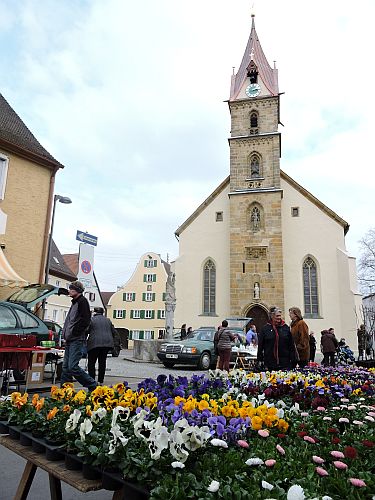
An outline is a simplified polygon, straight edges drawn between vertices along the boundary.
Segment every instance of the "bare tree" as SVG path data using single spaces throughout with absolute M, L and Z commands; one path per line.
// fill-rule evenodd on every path
M 360 244 L 362 252 L 359 259 L 358 268 L 359 272 L 358 276 L 362 291 L 362 293 L 367 294 L 375 292 L 375 228 L 371 228 L 360 241 Z

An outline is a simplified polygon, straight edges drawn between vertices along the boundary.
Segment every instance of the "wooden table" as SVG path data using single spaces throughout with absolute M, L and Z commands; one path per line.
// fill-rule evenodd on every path
M 27 460 L 25 468 L 15 495 L 14 500 L 26 500 L 33 481 L 36 471 L 38 467 L 48 473 L 50 489 L 51 500 L 62 500 L 61 481 L 66 483 L 78 490 L 85 493 L 86 492 L 102 489 L 102 485 L 101 480 L 88 480 L 83 477 L 81 471 L 74 471 L 66 469 L 63 461 L 54 462 L 48 461 L 43 454 L 38 454 L 28 447 L 21 445 L 19 441 L 11 439 L 8 435 L 0 435 L 0 444 Z M 123 489 L 113 492 L 113 500 L 119 500 L 123 498 L 124 493 Z

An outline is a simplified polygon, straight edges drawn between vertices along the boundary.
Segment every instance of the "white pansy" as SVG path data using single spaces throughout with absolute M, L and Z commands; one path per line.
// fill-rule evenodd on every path
M 113 428 L 116 424 L 117 420 L 120 416 L 121 420 L 123 420 L 127 421 L 130 415 L 130 409 L 127 407 L 118 406 L 113 409 L 112 416 L 112 421 L 111 425 Z
M 171 466 L 174 468 L 178 468 L 183 469 L 185 466 L 185 464 L 179 461 L 175 461 L 171 463 Z
M 92 422 L 96 423 L 103 419 L 107 415 L 107 411 L 105 408 L 101 407 L 96 410 L 92 412 L 91 418 Z
M 85 418 L 83 422 L 81 424 L 79 430 L 81 441 L 85 441 L 85 439 L 86 435 L 90 433 L 93 427 L 92 424 L 91 420 L 89 418 Z
M 264 464 L 264 461 L 261 459 L 256 457 L 254 458 L 250 458 L 247 460 L 246 460 L 245 464 L 251 466 L 256 465 L 260 465 Z
M 276 413 L 276 414 L 279 419 L 283 419 L 285 414 L 284 410 L 283 408 L 279 408 Z
M 218 447 L 228 448 L 228 445 L 226 441 L 219 439 L 215 438 L 210 441 L 210 442 L 213 446 Z
M 261 484 L 264 489 L 271 490 L 275 487 L 274 486 L 266 481 L 262 480 Z
M 284 401 L 281 400 L 277 402 L 277 406 L 281 408 L 285 408 L 287 406 L 285 402 L 284 404 Z
M 71 415 L 69 417 L 66 423 L 65 429 L 67 433 L 68 433 L 76 429 L 77 426 L 81 416 L 81 411 L 77 409 L 75 409 Z
M 145 417 L 149 414 L 146 410 L 141 410 L 139 413 L 134 416 L 132 420 L 133 424 L 133 431 L 136 437 L 144 439 L 144 437 L 142 433 L 141 434 L 141 429 L 143 429 L 143 425 Z
M 110 434 L 112 434 L 112 436 L 109 443 L 109 450 L 108 454 L 114 454 L 116 450 L 120 445 L 125 446 L 126 446 L 129 440 L 129 438 L 125 437 L 120 429 L 119 425 L 117 424 L 110 428 Z
M 184 445 L 184 441 L 181 432 L 176 428 L 171 431 L 170 436 L 169 450 L 172 456 L 177 460 L 183 463 L 185 462 L 189 455 L 189 454 Z
M 304 492 L 303 488 L 300 485 L 296 484 L 290 487 L 287 493 L 287 500 L 303 500 L 306 498 Z
M 218 481 L 212 480 L 210 484 L 207 489 L 211 492 L 214 493 L 218 491 L 220 486 L 220 483 Z
M 197 426 L 189 426 L 182 431 L 182 437 L 184 441 L 184 445 L 188 450 L 193 451 L 203 446 L 207 440 L 211 438 L 210 430 L 209 430 L 208 426 L 199 427 Z
M 151 458 L 155 460 L 159 459 L 162 451 L 168 448 L 170 435 L 167 428 L 164 425 L 155 429 L 153 429 L 148 440 L 148 444 L 150 452 Z

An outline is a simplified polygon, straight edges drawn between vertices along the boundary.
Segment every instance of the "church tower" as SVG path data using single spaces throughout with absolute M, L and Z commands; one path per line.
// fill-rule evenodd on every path
M 281 137 L 278 131 L 279 117 L 279 97 L 277 69 L 270 66 L 262 49 L 255 27 L 254 15 L 252 15 L 252 24 L 250 36 L 237 74 L 232 74 L 230 97 L 228 102 L 231 116 L 230 158 L 230 315 L 255 317 L 257 323 L 262 323 L 270 306 L 276 305 L 284 309 L 283 261 L 281 213 L 282 190 L 280 186 L 280 163 Z

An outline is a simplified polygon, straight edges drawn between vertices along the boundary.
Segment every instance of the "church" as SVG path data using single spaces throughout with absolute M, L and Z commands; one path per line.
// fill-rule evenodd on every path
M 281 169 L 280 96 L 278 84 L 278 69 L 270 66 L 260 44 L 253 15 L 251 31 L 238 73 L 232 75 L 228 104 L 231 118 L 231 128 L 229 140 L 230 158 L 230 174 L 177 229 L 175 234 L 179 241 L 179 254 L 174 263 L 176 278 L 176 292 L 175 329 L 184 323 L 194 327 L 219 325 L 222 319 L 229 317 L 253 317 L 258 329 L 266 323 L 270 306 L 278 306 L 282 309 L 286 322 L 289 322 L 288 309 L 293 306 L 299 307 L 311 331 L 315 331 L 318 346 L 321 330 L 333 327 L 338 338 L 345 337 L 350 346 L 356 350 L 356 332 L 360 323 L 359 312 L 361 296 L 357 290 L 356 261 L 346 252 L 345 239 L 349 224 Z

